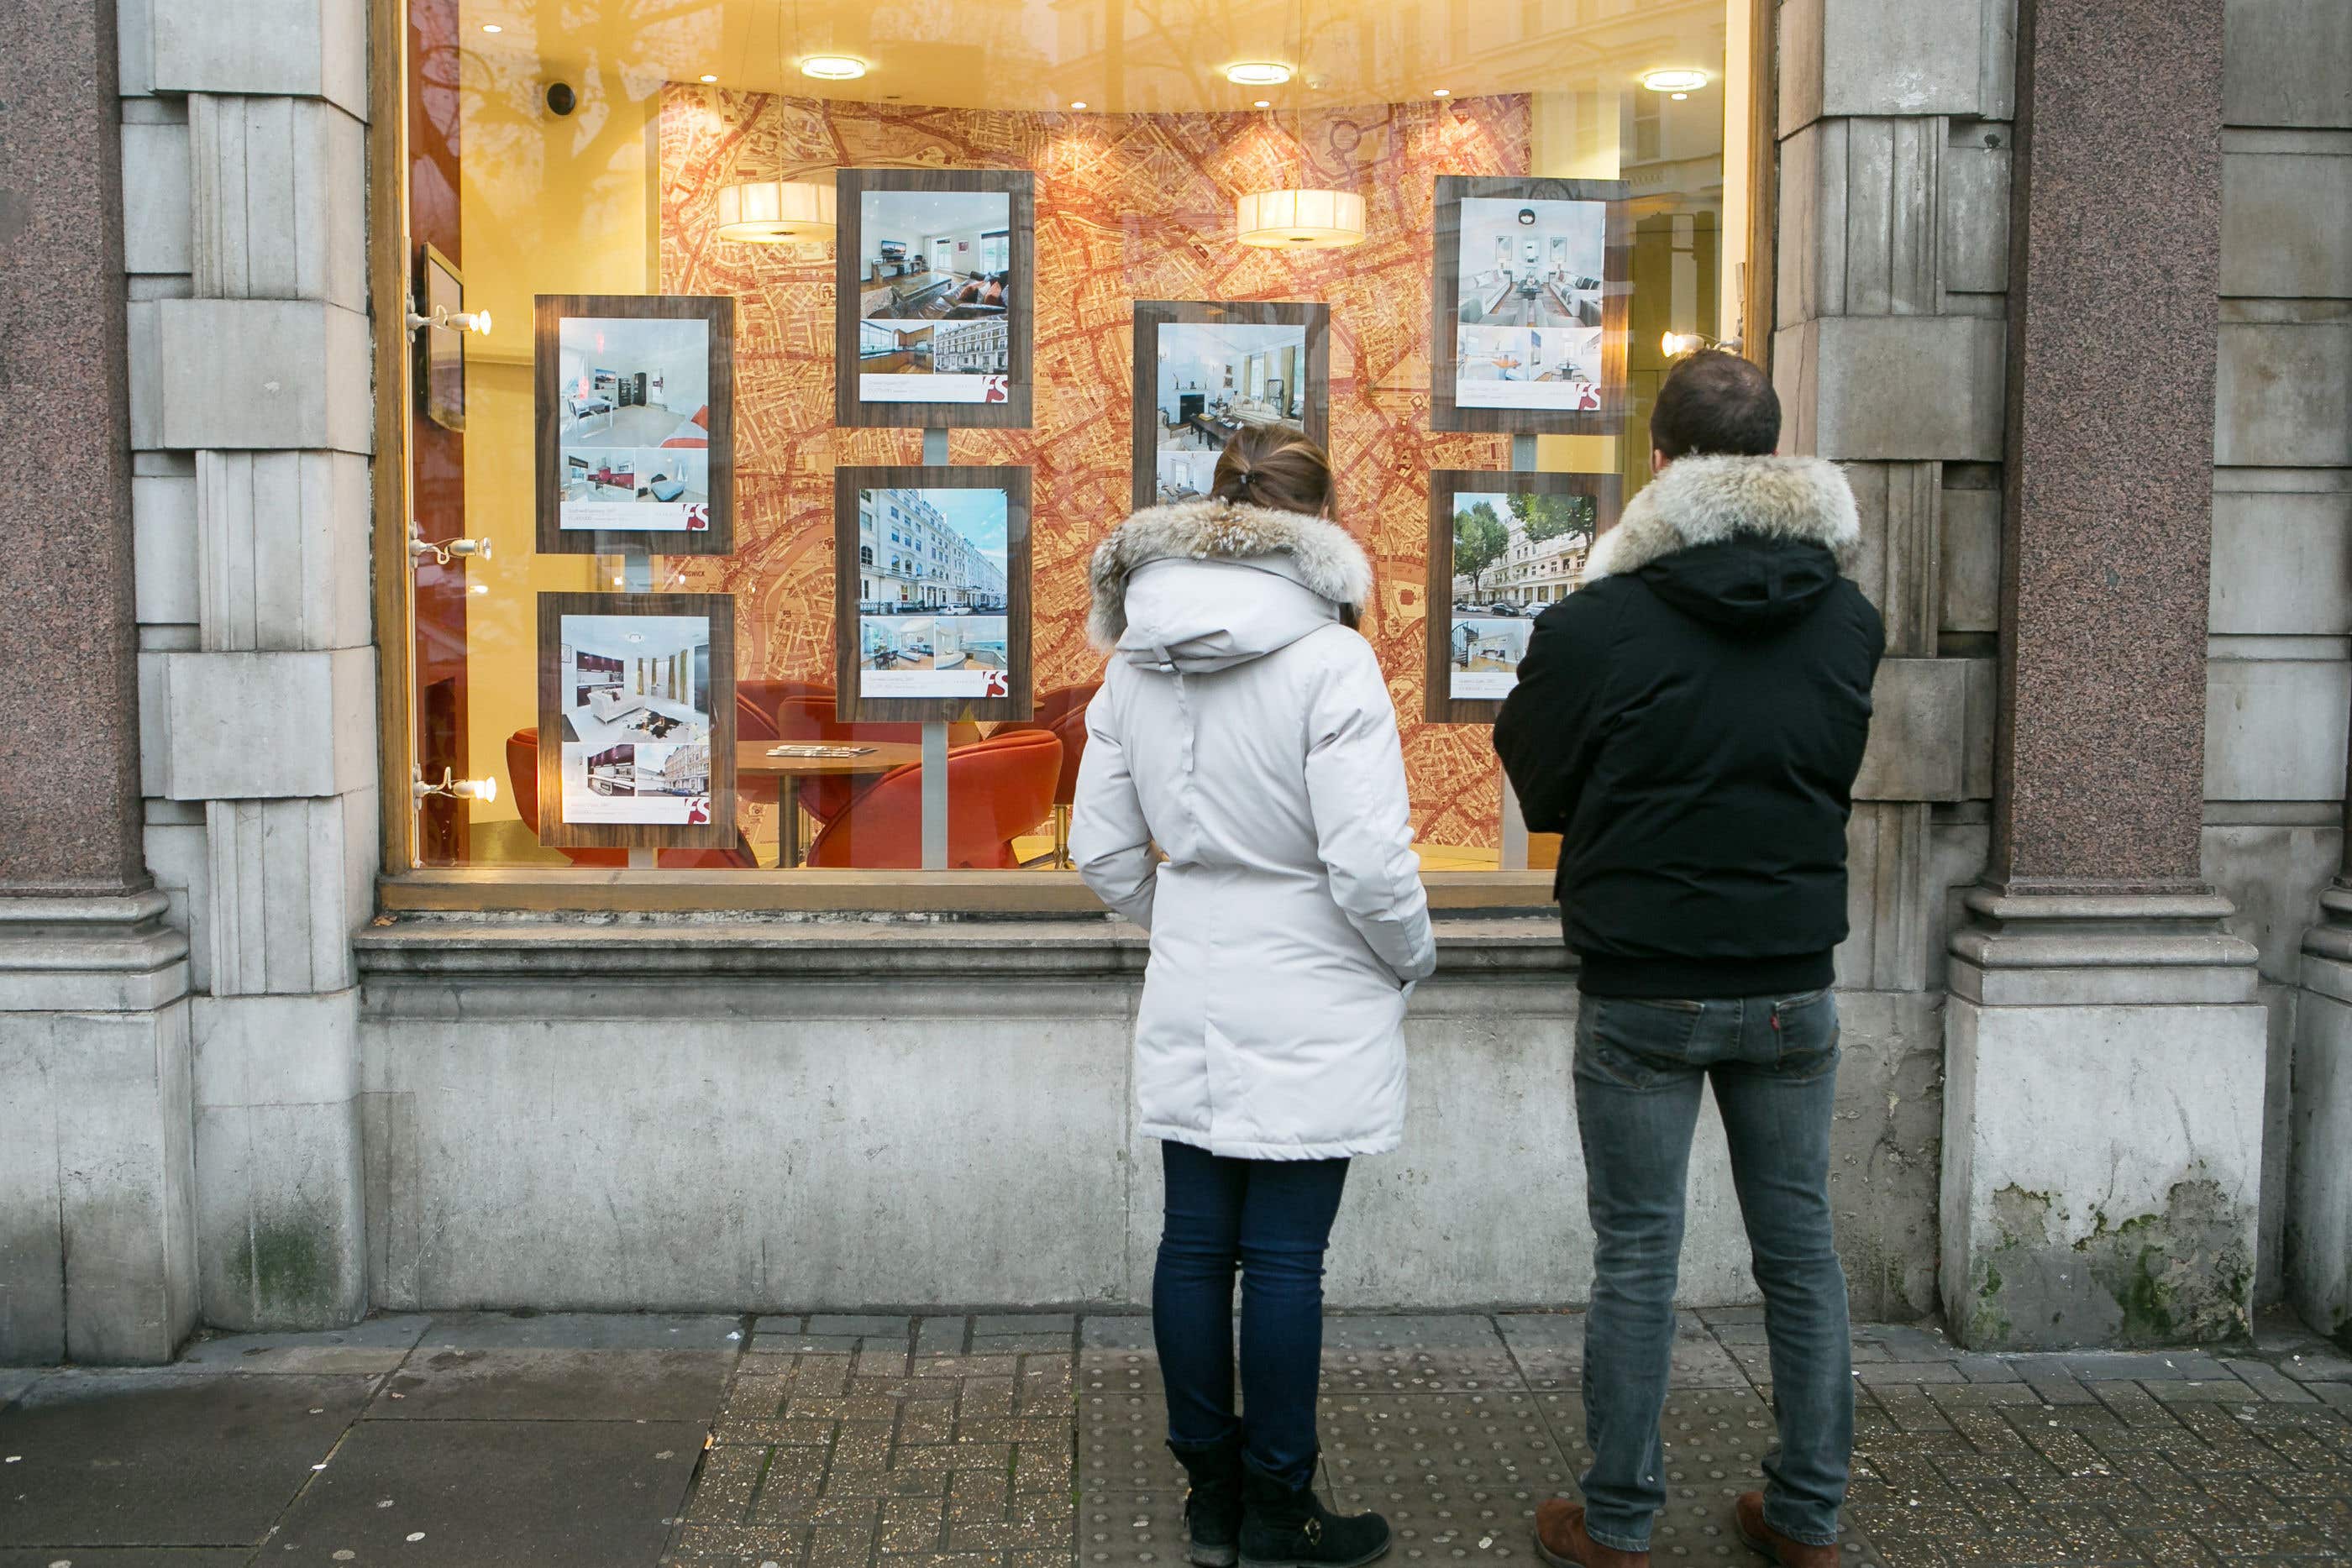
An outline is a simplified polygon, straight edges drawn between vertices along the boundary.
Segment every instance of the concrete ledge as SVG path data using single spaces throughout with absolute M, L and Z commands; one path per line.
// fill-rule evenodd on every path
M 716 917 L 704 919 L 534 920 L 407 919 L 362 930 L 355 939 L 359 969 L 373 992 L 397 981 L 500 977 L 592 980 L 599 986 L 645 981 L 667 986 L 690 976 L 801 981 L 1028 977 L 1053 979 L 1142 976 L 1149 956 L 1149 938 L 1139 927 L 1108 918 L 1018 921 L 770 920 Z M 1573 976 L 1556 920 L 1439 921 L 1440 974 L 1526 977 L 1557 983 Z

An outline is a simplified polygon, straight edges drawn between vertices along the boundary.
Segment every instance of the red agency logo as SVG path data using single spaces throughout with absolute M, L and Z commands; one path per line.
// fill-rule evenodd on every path
M 688 531 L 707 531 L 709 527 L 709 510 L 707 504 L 689 504 L 685 510 L 686 525 Z
M 1009 376 L 1002 374 L 994 374 L 984 377 L 984 402 L 1001 403 L 1009 402 Z
M 992 670 L 986 673 L 984 695 L 989 697 L 1003 697 L 1009 695 L 1009 685 L 1005 672 Z
M 708 825 L 711 821 L 711 803 L 709 796 L 694 797 L 687 804 L 687 822 L 690 825 Z

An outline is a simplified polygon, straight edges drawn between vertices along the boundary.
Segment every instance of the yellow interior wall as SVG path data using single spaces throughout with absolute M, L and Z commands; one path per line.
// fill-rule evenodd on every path
M 507 737 L 537 722 L 536 594 L 616 588 L 598 558 L 534 553 L 533 297 L 538 294 L 653 293 L 658 251 L 657 157 L 652 154 L 658 83 L 642 99 L 585 80 L 573 115 L 558 118 L 544 106 L 543 78 L 508 72 L 469 51 L 461 74 L 461 231 L 467 305 L 492 312 L 493 331 L 467 339 L 466 503 L 468 530 L 494 541 L 492 559 L 468 563 L 468 737 L 477 772 L 499 779 L 499 800 L 471 809 L 476 831 L 518 821 L 506 760 Z M 529 851 L 510 830 L 499 838 L 500 859 Z
M 1621 107 L 1616 88 L 1590 89 L 1534 94 L 1531 109 L 1531 173 L 1544 178 L 1615 180 L 1621 174 Z M 1545 435 L 1538 437 L 1538 469 L 1549 472 L 1607 473 L 1617 467 L 1618 444 L 1612 437 Z

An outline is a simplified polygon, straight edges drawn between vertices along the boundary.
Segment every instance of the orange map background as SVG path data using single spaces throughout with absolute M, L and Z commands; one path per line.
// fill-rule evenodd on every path
M 1429 470 L 1507 468 L 1507 436 L 1433 434 L 1427 426 L 1434 179 L 1443 173 L 1524 174 L 1529 164 L 1529 101 L 1517 95 L 1307 113 L 1302 129 L 1267 113 L 1076 116 L 853 104 L 672 86 L 659 112 L 662 292 L 733 296 L 739 303 L 735 367 L 737 549 L 730 558 L 669 558 L 676 588 L 738 595 L 738 677 L 833 680 L 834 467 L 920 461 L 920 432 L 834 427 L 835 283 L 831 247 L 749 246 L 716 240 L 715 193 L 734 179 L 836 167 L 1029 168 L 1036 176 L 1034 429 L 950 433 L 951 461 L 1034 469 L 1034 658 L 1038 690 L 1095 679 L 1101 662 L 1084 640 L 1088 555 L 1130 509 L 1133 300 L 1321 300 L 1330 305 L 1330 438 L 1339 480 L 1338 516 L 1374 556 L 1380 586 L 1363 629 L 1379 652 L 1400 716 L 1417 831 L 1432 844 L 1493 847 L 1498 837 L 1498 777 L 1484 726 L 1431 726 L 1423 713 Z M 1339 252 L 1275 252 L 1242 246 L 1234 238 L 1234 197 L 1247 191 L 1300 183 L 1360 191 L 1367 201 L 1368 242 Z

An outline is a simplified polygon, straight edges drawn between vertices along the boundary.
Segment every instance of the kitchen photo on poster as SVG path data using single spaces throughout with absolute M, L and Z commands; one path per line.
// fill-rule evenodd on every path
M 1002 488 L 940 487 L 933 488 L 862 488 L 858 491 L 859 586 L 858 691 L 867 698 L 1001 698 L 1010 695 L 1009 493 Z
M 1609 208 L 1605 202 L 1467 197 L 1461 200 L 1455 400 L 1456 407 L 1597 413 L 1603 407 L 1602 325 Z
M 706 615 L 564 614 L 561 618 L 560 680 L 562 821 L 567 824 L 703 825 L 711 821 L 711 624 Z
M 1155 453 L 1156 497 L 1163 505 L 1209 494 L 1216 462 L 1231 437 L 1248 426 L 1303 421 L 1307 402 L 1308 328 L 1304 324 L 1162 322 L 1157 329 Z
M 1012 306 L 1028 280 L 1013 277 L 1012 195 L 1003 192 L 866 190 L 859 193 L 861 255 L 857 259 L 859 399 L 866 402 L 901 403 L 1000 403 L 1009 401 Z
M 1453 578 L 1447 694 L 1453 700 L 1490 701 L 1507 698 L 1517 683 L 1519 667 L 1533 632 L 1533 618 L 1579 588 L 1598 526 L 1598 507 L 1591 496 L 1464 490 L 1454 493 L 1452 538 Z
M 561 317 L 557 379 L 559 527 L 564 530 L 697 533 L 710 528 L 710 326 L 699 319 Z

